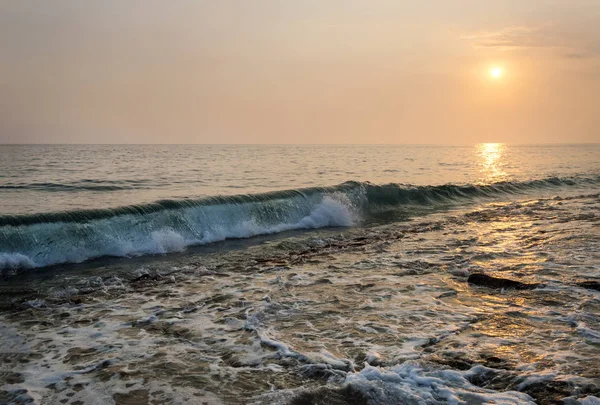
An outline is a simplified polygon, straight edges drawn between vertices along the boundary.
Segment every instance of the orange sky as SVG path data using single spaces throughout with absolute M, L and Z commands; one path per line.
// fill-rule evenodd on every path
M 600 142 L 600 0 L 506 0 L 495 2 L 476 0 L 403 1 L 399 0 L 255 0 L 190 0 L 66 1 L 0 0 L 0 143 L 122 143 L 431 143 L 516 142 L 521 143 Z M 495 81 L 488 72 L 495 66 L 503 68 L 503 75 Z

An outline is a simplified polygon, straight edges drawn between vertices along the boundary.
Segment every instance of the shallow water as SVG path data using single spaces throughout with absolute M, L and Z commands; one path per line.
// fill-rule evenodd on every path
M 191 244 L 175 253 L 121 258 L 102 256 L 78 263 L 60 263 L 47 267 L 6 267 L 0 287 L 0 403 L 77 404 L 207 403 L 212 404 L 397 404 L 484 403 L 507 404 L 540 403 L 595 404 L 600 396 L 600 185 L 593 164 L 588 169 L 559 174 L 557 180 L 544 175 L 487 186 L 411 188 L 405 185 L 367 188 L 367 205 L 358 207 L 338 188 L 319 190 L 305 209 L 311 216 L 326 197 L 334 200 L 335 216 L 319 218 L 350 218 L 351 223 L 325 223 L 324 227 L 280 228 L 283 232 L 205 245 Z M 496 289 L 467 282 L 469 274 L 481 273 L 533 285 L 528 289 Z M 93 239 L 69 238 L 72 250 Z M 22 228 L 51 224 L 70 222 L 47 222 L 3 226 Z M 99 220 L 79 217 L 71 221 L 81 227 Z M 252 197 L 259 205 L 274 199 Z M 289 223 L 289 217 L 278 217 L 279 225 Z M 112 214 L 101 220 L 121 218 Z
M 103 262 L 97 277 L 79 270 L 64 276 L 58 267 L 32 290 L 16 276 L 3 284 L 2 339 L 4 398 L 30 397 L 41 403 L 126 403 L 290 403 L 301 396 L 329 401 L 378 403 L 548 403 L 565 397 L 592 400 L 600 383 L 600 292 L 576 283 L 600 279 L 599 193 L 571 197 L 487 203 L 421 218 L 405 223 L 292 235 L 232 250 L 181 254 L 169 260 Z M 467 274 L 478 272 L 541 285 L 532 290 L 496 290 L 466 283 Z

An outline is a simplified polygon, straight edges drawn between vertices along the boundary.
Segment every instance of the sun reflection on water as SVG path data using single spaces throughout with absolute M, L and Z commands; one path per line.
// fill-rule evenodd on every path
M 507 175 L 503 168 L 504 164 L 503 155 L 506 149 L 506 145 L 501 143 L 484 143 L 476 145 L 477 151 L 477 155 L 479 159 L 480 171 L 482 175 L 480 181 L 484 183 L 489 183 L 493 182 L 504 181 L 507 179 Z

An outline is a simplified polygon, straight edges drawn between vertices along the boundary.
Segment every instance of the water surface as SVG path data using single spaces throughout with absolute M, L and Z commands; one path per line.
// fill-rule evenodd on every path
M 0 403 L 127 404 L 192 403 L 225 404 L 549 404 L 558 403 L 586 405 L 600 402 L 600 149 L 598 145 L 518 146 L 490 144 L 467 147 L 392 146 L 255 146 L 3 146 L 0 231 Z M 481 273 L 526 284 L 526 289 L 494 288 L 469 283 L 469 275 Z

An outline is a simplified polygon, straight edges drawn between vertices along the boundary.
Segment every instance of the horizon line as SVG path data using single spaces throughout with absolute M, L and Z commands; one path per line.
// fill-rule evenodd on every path
M 39 143 L 35 142 L 27 143 L 4 143 L 0 142 L 0 146 L 106 146 L 110 145 L 131 146 L 175 146 L 179 145 L 222 146 L 468 146 L 486 144 L 499 144 L 519 146 L 539 146 L 562 145 L 600 145 L 600 142 L 554 142 L 532 143 L 494 142 L 450 143 L 57 143 Z

